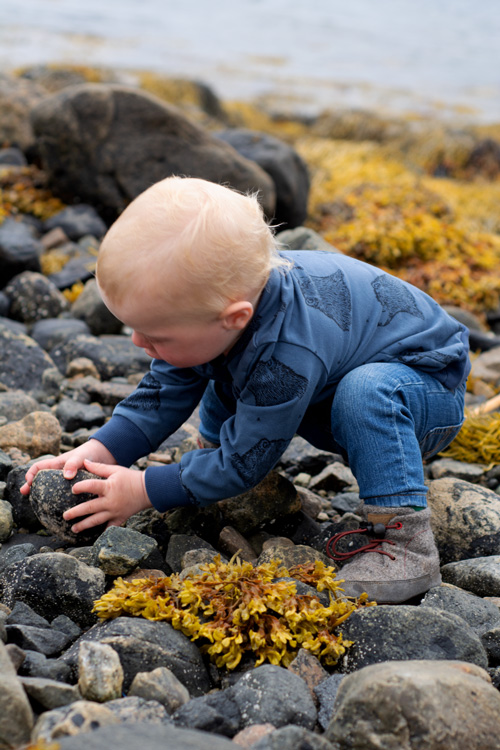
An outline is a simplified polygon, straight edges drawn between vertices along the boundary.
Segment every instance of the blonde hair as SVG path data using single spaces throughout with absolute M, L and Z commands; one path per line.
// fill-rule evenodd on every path
M 245 195 L 223 186 L 197 178 L 169 177 L 155 184 L 137 197 L 111 227 L 103 240 L 99 253 L 96 273 L 99 285 L 109 299 L 119 304 L 125 301 L 128 295 L 155 294 L 158 301 L 180 306 L 185 314 L 195 316 L 205 313 L 221 313 L 230 302 L 245 299 L 263 289 L 273 268 L 287 270 L 293 265 L 279 254 L 273 232 L 266 222 L 256 195 Z

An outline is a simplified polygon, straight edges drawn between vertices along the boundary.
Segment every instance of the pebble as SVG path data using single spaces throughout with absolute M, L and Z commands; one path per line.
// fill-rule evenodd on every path
M 85 642 L 80 643 L 78 655 L 78 687 L 82 697 L 86 700 L 104 703 L 121 697 L 124 674 L 118 654 L 111 646 L 103 643 Z

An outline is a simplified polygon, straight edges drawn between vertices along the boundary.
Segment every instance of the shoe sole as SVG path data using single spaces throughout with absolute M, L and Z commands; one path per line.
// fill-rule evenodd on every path
M 442 583 L 440 572 L 439 571 L 410 580 L 390 581 L 385 582 L 375 581 L 344 581 L 341 586 L 346 595 L 357 598 L 363 593 L 367 593 L 370 601 L 375 601 L 380 604 L 396 604 L 404 602 L 426 592 L 431 588 L 438 586 Z M 341 581 L 341 570 L 338 575 Z

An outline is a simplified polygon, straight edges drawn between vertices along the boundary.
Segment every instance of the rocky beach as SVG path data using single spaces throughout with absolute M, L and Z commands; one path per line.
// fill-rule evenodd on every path
M 297 750 L 478 750 L 500 748 L 500 410 L 496 396 L 500 389 L 500 124 L 456 124 L 418 117 L 390 117 L 362 110 L 330 110 L 311 117 L 277 114 L 264 105 L 220 100 L 205 83 L 141 73 L 125 82 L 118 72 L 98 68 L 39 66 L 0 75 L 0 750 L 101 750 L 119 742 L 122 748 Z M 342 252 L 372 263 L 424 289 L 470 330 L 471 366 L 465 428 L 448 450 L 425 464 L 433 529 L 440 555 L 443 584 L 402 605 L 376 605 L 342 596 L 342 569 L 325 554 L 330 536 L 359 527 L 359 489 L 342 456 L 319 451 L 296 436 L 273 471 L 254 491 L 203 510 L 142 511 L 121 526 L 75 536 L 62 519 L 62 510 L 73 502 L 70 483 L 56 471 L 40 472 L 29 499 L 19 492 L 30 463 L 85 443 L 148 371 L 149 359 L 101 302 L 93 275 L 99 244 L 109 225 L 136 195 L 168 174 L 186 174 L 257 192 L 283 247 Z M 179 461 L 184 452 L 197 449 L 197 413 L 134 469 Z M 245 605 L 237 618 L 222 598 L 211 602 L 228 589 Z M 247 628 L 260 617 L 271 626 L 257 638 Z

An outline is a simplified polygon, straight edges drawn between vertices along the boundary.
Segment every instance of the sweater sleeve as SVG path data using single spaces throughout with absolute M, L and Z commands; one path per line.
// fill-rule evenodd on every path
M 207 380 L 190 368 L 179 369 L 159 360 L 153 360 L 150 372 L 146 374 L 133 393 L 117 405 L 110 420 L 92 436 L 108 448 L 119 465 L 128 466 L 136 460 L 154 450 L 187 420 L 199 402 L 206 387 Z

